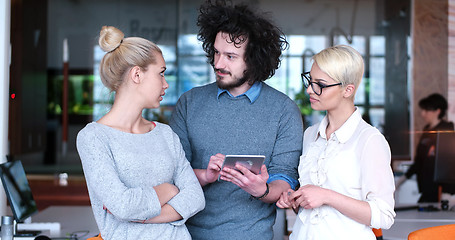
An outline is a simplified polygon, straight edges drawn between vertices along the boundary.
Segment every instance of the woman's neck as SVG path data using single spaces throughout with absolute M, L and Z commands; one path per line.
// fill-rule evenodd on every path
M 132 133 L 145 133 L 153 130 L 154 124 L 147 120 L 142 117 L 142 112 L 143 108 L 139 107 L 140 105 L 132 98 L 122 97 L 121 95 L 117 95 L 113 105 L 110 111 L 98 121 L 98 122 L 103 124 L 125 132 Z
M 327 140 L 328 139 L 329 139 L 331 134 L 340 128 L 349 118 L 355 111 L 356 109 L 355 107 L 352 103 L 351 105 L 347 105 L 344 107 L 340 107 L 336 109 L 328 111 L 327 110 L 328 125 L 326 131 Z

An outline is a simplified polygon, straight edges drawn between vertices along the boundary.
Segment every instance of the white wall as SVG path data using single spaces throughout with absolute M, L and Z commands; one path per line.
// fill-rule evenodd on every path
M 8 153 L 8 114 L 9 92 L 9 76 L 10 54 L 10 0 L 0 0 L 0 17 L 1 15 L 0 24 L 0 85 L 0 133 L 0 163 L 6 162 L 6 156 Z M 6 198 L 3 187 L 0 187 L 0 216 L 6 215 L 7 204 L 6 203 Z

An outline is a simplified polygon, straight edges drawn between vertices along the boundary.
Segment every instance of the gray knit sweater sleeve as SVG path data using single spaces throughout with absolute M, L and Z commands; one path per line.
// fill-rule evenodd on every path
M 82 163 L 87 184 L 93 199 L 96 199 L 95 204 L 104 205 L 113 214 L 119 219 L 128 221 L 137 220 L 143 220 L 154 217 L 160 214 L 161 208 L 158 197 L 153 186 L 128 186 L 126 182 L 120 177 L 116 163 L 116 155 L 123 159 L 122 153 L 112 149 L 113 144 L 109 143 L 110 137 L 100 130 L 99 126 L 89 125 L 78 134 L 77 141 L 77 147 Z M 116 141 L 123 142 L 124 140 L 117 138 Z M 128 160 L 133 162 L 133 159 Z
M 175 196 L 168 202 L 182 217 L 183 219 L 171 224 L 177 225 L 184 224 L 187 219 L 203 209 L 205 206 L 205 200 L 202 189 L 199 182 L 196 177 L 192 168 L 185 156 L 185 153 L 180 143 L 179 137 L 175 133 L 171 131 L 172 133 L 175 149 L 177 156 L 178 161 L 175 169 L 174 176 L 174 185 L 178 187 L 180 192 Z

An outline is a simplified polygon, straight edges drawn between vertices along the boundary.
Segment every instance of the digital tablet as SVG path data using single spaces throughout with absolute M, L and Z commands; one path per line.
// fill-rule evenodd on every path
M 226 156 L 221 169 L 225 167 L 227 167 L 232 168 L 237 170 L 235 167 L 236 163 L 238 163 L 245 167 L 255 174 L 259 174 L 260 172 L 261 167 L 263 164 L 265 160 L 265 156 L 263 155 L 226 155 Z

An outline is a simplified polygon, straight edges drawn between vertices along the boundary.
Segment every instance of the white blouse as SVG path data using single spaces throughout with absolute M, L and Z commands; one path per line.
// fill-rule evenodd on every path
M 299 169 L 299 177 L 300 186 L 311 184 L 332 190 L 355 199 L 367 201 L 371 209 L 371 222 L 369 227 L 347 217 L 331 206 L 325 205 L 318 208 L 310 209 L 300 208 L 290 239 L 309 240 L 320 240 L 341 239 L 358 240 L 376 239 L 371 228 L 389 229 L 393 223 L 395 215 L 394 208 L 394 193 L 395 187 L 393 173 L 391 169 L 391 155 L 389 145 L 381 133 L 362 119 L 358 108 L 344 124 L 327 139 L 326 130 L 328 123 L 327 115 L 320 123 L 310 127 L 304 133 L 303 154 L 300 158 Z

